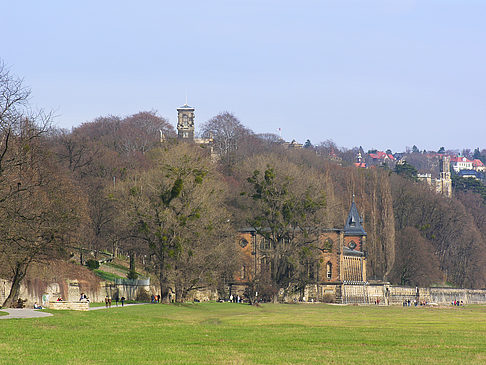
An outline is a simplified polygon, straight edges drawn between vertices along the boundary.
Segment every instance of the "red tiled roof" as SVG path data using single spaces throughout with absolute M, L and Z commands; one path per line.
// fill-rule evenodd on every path
M 483 162 L 482 161 L 478 159 L 474 159 L 472 162 L 474 167 L 484 166 Z
M 370 153 L 369 156 L 374 159 L 384 159 L 387 157 L 392 160 L 396 160 L 395 159 L 392 154 L 386 154 L 386 153 L 382 151 L 378 151 L 375 153 Z
M 455 156 L 451 157 L 451 162 L 473 162 L 469 160 L 466 157 L 460 156 Z

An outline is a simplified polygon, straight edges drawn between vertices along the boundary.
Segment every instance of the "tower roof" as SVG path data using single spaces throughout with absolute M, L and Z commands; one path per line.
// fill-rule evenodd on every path
M 178 108 L 177 109 L 177 110 L 184 109 L 188 109 L 192 110 L 195 108 L 193 107 L 192 107 L 186 104 L 184 104 L 184 105 Z
M 352 204 L 344 228 L 344 235 L 350 235 L 365 236 L 367 235 L 362 225 L 362 220 L 359 214 L 355 203 L 353 198 Z

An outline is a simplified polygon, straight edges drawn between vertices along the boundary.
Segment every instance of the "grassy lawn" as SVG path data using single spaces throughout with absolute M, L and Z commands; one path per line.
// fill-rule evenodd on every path
M 6 312 L 0 311 L 0 316 L 8 315 L 8 313 Z
M 72 364 L 110 364 L 114 363 L 133 364 L 276 364 L 289 363 L 388 364 L 392 363 L 415 364 L 486 364 L 486 307 L 476 306 L 449 308 L 364 307 L 321 305 L 263 305 L 259 307 L 227 303 L 200 303 L 177 306 L 154 304 L 88 312 L 50 311 L 56 315 L 47 318 L 0 321 L 0 364 L 49 364 L 53 363 Z
M 89 304 L 90 308 L 97 307 L 104 307 L 106 306 L 105 302 L 90 302 Z M 124 304 L 131 304 L 136 303 L 140 303 L 142 302 L 130 301 L 125 301 Z M 114 299 L 112 297 L 112 307 L 116 307 L 116 303 Z M 121 301 L 120 302 L 119 300 L 118 305 L 121 306 Z
M 115 281 L 115 279 L 126 279 L 126 277 L 122 277 L 122 276 L 107 272 L 103 271 L 99 269 L 94 269 L 93 272 L 98 276 L 104 280 L 111 281 Z
M 124 272 L 128 273 L 129 269 L 129 268 L 126 267 L 120 264 L 119 264 L 112 262 L 105 262 L 104 265 L 112 267 Z

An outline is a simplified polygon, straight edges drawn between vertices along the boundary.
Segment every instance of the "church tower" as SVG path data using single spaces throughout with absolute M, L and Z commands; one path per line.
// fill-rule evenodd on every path
M 195 116 L 194 113 L 195 109 L 186 103 L 182 107 L 177 108 L 178 116 L 177 131 L 178 129 L 178 139 L 188 141 L 194 141 L 194 120 Z

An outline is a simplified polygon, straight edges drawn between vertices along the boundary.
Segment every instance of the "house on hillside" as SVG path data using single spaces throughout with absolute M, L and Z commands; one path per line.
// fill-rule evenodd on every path
M 484 174 L 478 171 L 472 170 L 460 170 L 457 175 L 464 178 L 474 178 L 478 180 L 483 180 L 484 178 Z
M 470 160 L 463 156 L 455 156 L 451 157 L 451 166 L 456 173 L 457 173 L 462 170 L 473 170 L 473 161 Z
M 478 159 L 474 159 L 473 161 L 472 159 L 473 170 L 480 172 L 486 172 L 486 167 L 482 161 Z
M 367 164 L 370 166 L 388 165 L 389 166 L 393 168 L 396 162 L 396 158 L 390 153 L 386 154 L 388 153 L 381 151 L 374 151 L 376 152 L 371 152 L 367 154 L 366 159 Z

